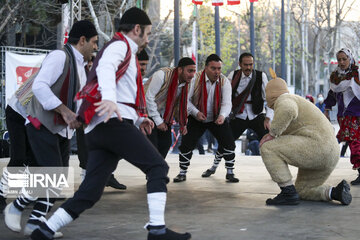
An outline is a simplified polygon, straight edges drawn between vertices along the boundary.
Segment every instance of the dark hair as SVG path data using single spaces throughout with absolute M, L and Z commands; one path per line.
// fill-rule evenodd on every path
M 221 58 L 217 55 L 216 54 L 212 54 L 208 56 L 206 60 L 205 65 L 207 66 L 209 62 L 214 61 L 218 62 L 222 62 Z
M 186 66 L 191 65 L 196 65 L 194 61 L 190 58 L 188 57 L 184 57 L 180 59 L 177 66 L 183 68 Z
M 145 61 L 149 60 L 149 57 L 145 49 L 144 49 L 139 53 L 137 54 L 138 60 L 141 61 Z
M 137 24 L 120 24 L 118 27 L 118 32 L 119 32 L 123 31 L 121 32 L 127 33 L 134 29 Z M 141 38 L 144 33 L 144 32 L 146 25 L 140 25 L 141 30 L 141 34 L 140 36 Z
M 239 58 L 239 63 L 241 63 L 243 58 L 246 57 L 250 57 L 254 58 L 252 54 L 248 52 L 245 52 L 241 54 Z
M 67 43 L 74 45 L 75 45 L 79 42 L 80 38 L 68 37 L 68 39 Z M 89 42 L 90 40 L 90 38 L 86 38 L 86 41 Z

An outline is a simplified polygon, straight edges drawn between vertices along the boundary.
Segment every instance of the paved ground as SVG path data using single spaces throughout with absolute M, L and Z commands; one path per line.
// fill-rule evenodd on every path
M 260 157 L 237 156 L 236 173 L 240 179 L 239 183 L 225 183 L 225 171 L 222 164 L 215 176 L 208 179 L 201 178 L 201 174 L 212 162 L 212 155 L 202 155 L 194 154 L 188 174 L 188 180 L 183 183 L 169 183 L 169 189 L 166 216 L 167 225 L 172 229 L 191 232 L 194 240 L 261 240 L 267 239 L 272 240 L 321 240 L 358 240 L 360 236 L 360 187 L 352 187 L 353 203 L 349 206 L 342 206 L 336 203 L 318 202 L 302 202 L 297 206 L 269 207 L 265 205 L 265 200 L 276 195 L 279 191 L 278 187 L 271 180 L 264 166 Z M 128 186 L 128 190 L 121 192 L 107 188 L 102 198 L 93 209 L 88 210 L 77 220 L 63 229 L 64 239 L 73 240 L 101 240 L 105 239 L 134 240 L 146 239 L 146 232 L 143 227 L 147 220 L 147 211 L 145 187 L 145 178 L 143 174 L 125 161 L 120 161 L 116 175 L 119 180 Z M 352 170 L 348 158 L 341 158 L 336 169 L 328 180 L 328 184 L 335 185 L 342 179 L 353 180 L 356 176 L 356 172 Z M 4 226 L 3 215 L 0 215 L 0 240 L 25 239 L 22 235 L 13 233 Z M 170 166 L 170 174 L 171 179 L 178 174 L 178 157 L 174 154 L 170 154 L 167 159 Z M 78 172 L 77 158 L 73 155 L 71 163 Z M 7 159 L 0 159 L 1 170 L 6 163 Z M 25 224 L 25 217 L 29 215 L 29 209 L 23 213 Z M 297 174 L 296 169 L 292 168 L 293 175 Z

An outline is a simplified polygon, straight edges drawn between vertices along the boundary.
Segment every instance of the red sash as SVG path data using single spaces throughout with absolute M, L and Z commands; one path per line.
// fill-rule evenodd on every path
M 167 125 L 171 125 L 173 117 L 175 107 L 176 97 L 178 85 L 178 68 L 175 68 L 171 76 L 171 81 L 168 92 L 164 116 L 164 121 Z M 183 130 L 186 125 L 187 121 L 187 104 L 188 88 L 188 84 L 187 82 L 183 88 L 182 88 L 179 105 L 179 119 L 180 129 Z
M 200 85 L 199 90 L 200 92 L 198 106 L 199 111 L 203 113 L 206 117 L 207 115 L 207 100 L 208 96 L 207 92 L 205 76 L 205 70 L 201 73 L 200 80 Z M 215 121 L 218 115 L 219 115 L 221 104 L 221 78 L 219 78 L 219 81 L 216 81 L 216 86 L 214 96 L 213 113 L 214 119 Z
M 123 62 L 119 65 L 116 74 L 116 82 L 118 82 L 125 73 L 130 63 L 131 55 L 131 51 L 130 46 L 127 40 L 121 33 L 117 32 L 114 36 L 112 40 L 108 42 L 104 48 L 98 53 L 96 58 L 95 58 L 93 66 L 88 76 L 87 83 L 77 94 L 75 98 L 76 100 L 83 99 L 83 101 L 80 107 L 78 114 L 78 120 L 88 125 L 95 114 L 96 105 L 94 107 L 94 103 L 101 101 L 101 94 L 98 90 L 99 85 L 96 73 L 96 68 L 101 57 L 103 53 L 106 48 L 110 44 L 115 41 L 124 41 L 126 44 L 128 49 L 125 57 Z M 145 100 L 144 92 L 142 84 L 142 78 L 140 72 L 140 67 L 137 61 L 137 85 L 138 87 L 135 105 L 136 110 L 140 116 L 144 116 L 146 107 Z

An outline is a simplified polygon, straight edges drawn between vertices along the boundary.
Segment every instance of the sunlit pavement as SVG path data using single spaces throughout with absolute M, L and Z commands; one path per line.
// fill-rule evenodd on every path
M 276 195 L 279 191 L 277 185 L 272 181 L 263 164 L 260 156 L 246 156 L 238 154 L 236 158 L 235 174 L 240 179 L 240 183 L 226 183 L 225 178 L 226 172 L 222 161 L 217 172 L 209 178 L 202 178 L 201 174 L 211 165 L 213 158 L 212 154 L 200 155 L 195 151 L 187 176 L 187 182 L 173 183 L 172 179 L 178 174 L 178 154 L 169 154 L 166 160 L 170 166 L 166 215 L 167 226 L 178 231 L 188 231 L 192 233 L 194 240 L 233 240 L 237 239 L 252 240 L 263 239 L 277 240 L 281 239 L 288 240 L 317 239 L 336 240 L 334 239 L 358 240 L 360 235 L 359 223 L 360 219 L 360 186 L 350 188 L 354 199 L 350 206 L 342 206 L 334 202 L 311 202 L 303 201 L 297 206 L 270 207 L 265 205 L 265 200 Z M 101 200 L 91 209 L 85 212 L 75 221 L 63 229 L 64 239 L 75 240 L 100 240 L 106 239 L 139 240 L 146 239 L 147 231 L 142 228 L 148 220 L 148 213 L 146 199 L 145 174 L 123 160 L 119 163 L 115 177 L 129 188 L 125 191 L 119 191 L 107 187 Z M 356 178 L 356 172 L 352 170 L 348 158 L 341 158 L 337 167 L 326 183 L 334 186 L 344 178 L 349 182 Z M 4 226 L 3 214 L 1 214 L 0 227 L 0 239 L 25 239 L 22 235 L 10 231 Z M 76 182 L 79 183 L 80 177 L 77 155 L 71 157 L 71 165 L 75 170 Z M 27 208 L 23 214 L 22 227 L 31 211 Z M 0 159 L 0 169 L 7 163 L 8 159 Z M 297 172 L 296 168 L 291 168 L 293 175 Z M 59 200 L 53 210 L 63 202 Z

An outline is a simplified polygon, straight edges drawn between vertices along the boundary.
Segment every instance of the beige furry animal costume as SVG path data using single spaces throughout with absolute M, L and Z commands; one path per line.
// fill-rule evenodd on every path
M 288 168 L 288 164 L 295 166 L 299 168 L 294 191 L 298 193 L 301 199 L 308 200 L 316 200 L 329 201 L 333 199 L 338 200 L 345 204 L 351 203 L 351 196 L 349 192 L 345 180 L 339 190 L 340 200 L 330 194 L 333 188 L 324 184 L 335 167 L 339 159 L 339 148 L 332 125 L 319 109 L 313 104 L 300 96 L 289 94 L 285 81 L 279 78 L 275 78 L 269 82 L 266 88 L 266 98 L 268 106 L 274 109 L 274 116 L 269 133 L 274 139 L 265 142 L 261 147 L 261 155 L 264 163 L 273 180 L 280 186 L 282 190 L 288 186 L 292 186 L 292 176 Z M 350 202 L 341 201 L 342 196 L 350 197 Z

